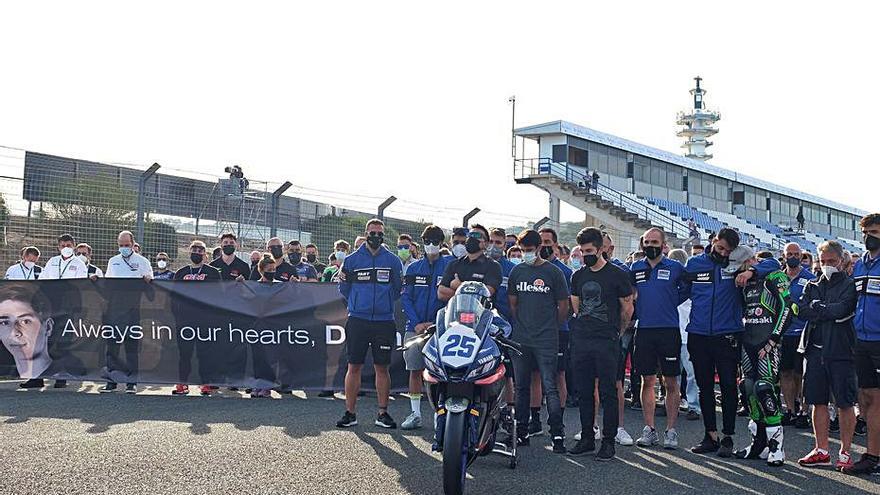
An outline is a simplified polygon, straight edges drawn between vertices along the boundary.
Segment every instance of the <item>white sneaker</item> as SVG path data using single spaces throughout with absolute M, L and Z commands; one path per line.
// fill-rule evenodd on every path
M 422 428 L 421 416 L 416 414 L 415 412 L 412 412 L 403 422 L 401 426 L 401 430 L 413 430 Z
M 637 441 L 638 446 L 647 447 L 657 445 L 659 442 L 659 436 L 656 430 L 646 425 L 643 429 L 641 437 Z
M 600 429 L 598 425 L 594 425 L 593 429 L 594 433 L 594 439 L 598 441 L 602 439 L 602 434 Z
M 573 437 L 575 441 L 580 441 L 582 437 L 582 433 L 580 430 L 578 433 L 573 436 L 575 437 Z
M 674 429 L 666 430 L 663 445 L 664 449 L 673 450 L 677 449 L 679 444 L 677 431 Z
M 620 445 L 625 446 L 633 446 L 634 442 L 630 434 L 622 427 L 618 427 L 616 436 L 615 437 L 615 442 Z

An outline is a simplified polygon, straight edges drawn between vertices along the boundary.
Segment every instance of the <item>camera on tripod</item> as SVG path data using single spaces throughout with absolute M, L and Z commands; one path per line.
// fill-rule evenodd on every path
M 249 186 L 249 181 L 244 176 L 242 169 L 238 164 L 233 166 L 228 166 L 224 168 L 224 171 L 229 174 L 229 178 L 232 183 L 238 185 L 238 193 L 242 194 L 246 191 Z

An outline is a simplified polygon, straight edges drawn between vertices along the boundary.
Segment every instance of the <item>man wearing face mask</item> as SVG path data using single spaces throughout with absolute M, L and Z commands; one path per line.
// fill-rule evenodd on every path
M 601 254 L 604 259 L 619 268 L 620 268 L 628 272 L 629 268 L 625 263 L 614 257 L 615 249 L 615 245 L 612 237 L 607 232 L 603 232 L 603 246 Z
M 529 418 L 530 391 L 533 380 L 533 373 L 537 372 L 547 398 L 550 430 L 554 453 L 565 453 L 562 405 L 564 401 L 557 388 L 558 376 L 558 357 L 560 325 L 568 320 L 570 314 L 568 282 L 558 268 L 538 254 L 541 243 L 541 235 L 533 230 L 524 230 L 517 239 L 523 252 L 524 262 L 514 268 L 510 275 L 508 293 L 513 329 L 512 338 L 521 344 L 522 355 L 513 355 L 516 389 L 516 401 L 515 414 L 517 422 L 516 440 L 518 445 L 528 445 L 531 436 Z
M 258 265 L 262 257 L 262 252 L 257 250 L 253 250 L 250 254 L 250 272 L 252 276 L 255 271 L 258 272 Z
M 126 230 L 120 232 L 117 238 L 119 254 L 110 258 L 105 274 L 105 278 L 142 278 L 148 282 L 152 280 L 152 271 L 150 261 L 134 251 L 134 241 L 133 234 Z M 122 372 L 130 377 L 137 373 L 139 364 L 138 355 L 138 347 L 139 341 L 134 339 L 126 339 L 124 344 L 118 344 L 113 341 L 106 342 L 106 366 L 108 374 L 114 372 Z M 108 310 L 105 320 L 121 322 L 140 322 L 140 313 L 138 303 L 132 307 L 130 303 L 114 300 L 114 293 L 111 293 L 111 298 L 108 304 Z M 111 393 L 116 391 L 117 383 L 109 380 L 98 392 L 103 393 Z M 129 394 L 136 394 L 136 383 L 132 381 L 127 383 L 125 392 Z M 125 355 L 125 363 L 119 363 L 118 355 L 120 347 L 124 347 Z
M 675 429 L 681 395 L 679 389 L 681 342 L 678 306 L 688 299 L 690 288 L 683 266 L 677 261 L 668 258 L 662 253 L 666 242 L 665 232 L 658 228 L 650 228 L 640 238 L 640 246 L 646 255 L 646 259 L 634 262 L 631 268 L 631 281 L 636 289 L 635 311 L 640 316 L 634 338 L 633 364 L 642 378 L 641 401 L 645 423 L 642 435 L 636 442 L 639 446 L 647 447 L 659 444 L 661 439 L 655 428 L 655 389 L 658 371 L 662 373 L 666 394 L 666 426 L 662 447 L 675 450 L 678 446 L 678 435 Z
M 794 425 L 799 428 L 809 428 L 809 423 L 807 413 L 802 407 L 801 403 L 803 376 L 803 355 L 798 350 L 801 335 L 808 322 L 799 314 L 793 317 L 791 324 L 782 339 L 780 349 L 780 386 L 787 410 L 783 420 L 783 425 Z M 793 301 L 799 301 L 804 289 L 810 281 L 816 278 L 810 271 L 801 265 L 802 251 L 798 243 L 787 243 L 783 249 L 784 271 L 790 281 L 790 296 Z
M 326 269 L 327 265 L 320 261 L 320 255 L 317 248 L 318 247 L 314 244 L 311 243 L 306 245 L 305 249 L 306 255 L 306 262 L 310 264 L 314 267 L 317 274 L 323 274 L 324 270 Z
M 424 333 L 429 326 L 435 323 L 437 313 L 444 303 L 437 298 L 437 287 L 441 281 L 447 264 L 454 258 L 440 255 L 440 249 L 445 237 L 442 228 L 430 224 L 422 233 L 426 257 L 411 264 L 405 269 L 403 277 L 403 293 L 401 297 L 402 306 L 407 319 L 404 341 Z M 406 369 L 410 372 L 409 391 L 412 412 L 402 423 L 401 428 L 405 430 L 419 429 L 422 425 L 420 403 L 423 386 L 422 379 L 422 371 L 425 367 L 421 351 L 423 346 L 413 346 L 403 353 Z
M 517 241 L 517 237 L 515 235 L 511 234 L 506 234 L 505 237 L 504 249 L 505 253 L 512 247 L 516 245 Z
M 880 409 L 880 367 L 880 261 L 880 213 L 872 213 L 861 219 L 860 224 L 867 252 L 856 262 L 853 271 L 858 297 L 854 321 L 857 338 L 855 349 L 855 365 L 858 379 L 860 412 L 867 422 L 867 452 L 850 468 L 843 468 L 844 473 L 857 474 L 865 474 L 874 471 L 880 460 Z
M 153 273 L 153 280 L 173 280 L 175 272 L 169 269 L 169 259 L 167 253 L 163 252 L 159 252 L 156 256 L 157 269 Z
M 451 249 L 452 255 L 456 258 L 461 258 L 467 254 L 467 250 L 465 245 L 467 241 L 468 229 L 463 227 L 458 227 L 453 229 L 453 233 L 451 239 L 452 244 Z
M 447 265 L 441 284 L 438 288 L 438 295 L 441 301 L 447 301 L 454 295 L 455 291 L 462 282 L 469 281 L 476 281 L 485 284 L 493 295 L 496 293 L 502 281 L 501 267 L 497 262 L 484 255 L 489 239 L 488 230 L 480 224 L 473 224 L 469 233 L 465 245 L 466 255 L 458 258 Z
M 295 271 L 295 275 L 291 278 L 296 281 L 307 282 L 317 282 L 317 272 L 313 266 L 305 261 L 302 254 L 302 246 L 299 240 L 292 240 L 288 245 L 288 258 L 290 263 Z
M 506 234 L 504 230 L 499 228 L 493 228 L 490 233 L 489 238 L 489 244 L 486 250 L 486 255 L 491 259 L 499 263 L 501 268 L 502 280 L 495 297 L 496 300 L 495 307 L 505 320 L 510 321 L 509 303 L 507 299 L 508 283 L 508 278 L 515 264 L 505 257 L 505 240 Z
M 341 239 L 334 242 L 334 253 L 332 256 L 331 264 L 323 272 L 321 282 L 338 282 L 338 269 L 342 264 L 349 251 L 350 247 L 349 243 L 346 241 Z
M 86 265 L 87 269 L 88 277 L 94 280 L 104 277 L 102 269 L 90 263 L 92 251 L 91 246 L 85 243 L 79 243 L 76 247 L 76 256 Z
M 286 282 L 292 278 L 296 279 L 297 275 L 296 269 L 284 257 L 284 245 L 280 238 L 274 237 L 267 241 L 266 249 L 272 255 L 276 268 L 274 276 L 275 280 Z M 258 270 L 252 270 L 250 280 L 257 281 L 261 280 L 261 275 Z
M 19 262 L 12 265 L 6 271 L 5 279 L 10 280 L 37 280 L 43 268 L 37 265 L 40 257 L 40 251 L 34 246 L 23 247 L 20 253 L 21 258 Z
M 250 276 L 250 269 L 249 265 L 234 255 L 237 247 L 237 238 L 233 233 L 228 232 L 220 235 L 220 247 L 222 251 L 221 257 L 210 262 L 210 266 L 218 270 L 222 280 L 235 280 L 242 281 L 247 280 Z
M 404 272 L 405 272 L 408 267 L 416 261 L 413 256 L 412 247 L 413 242 L 411 236 L 407 234 L 399 234 L 397 241 L 397 254 L 402 263 Z
M 832 465 L 829 449 L 829 427 L 830 421 L 828 405 L 832 398 L 837 409 L 840 428 L 840 447 L 836 468 L 846 470 L 854 467 L 850 450 L 856 422 L 854 407 L 857 398 L 856 379 L 858 366 L 854 362 L 854 348 L 857 344 L 854 337 L 853 316 L 856 311 L 857 287 L 851 278 L 838 270 L 842 263 L 843 249 L 837 241 L 827 241 L 818 246 L 819 259 L 822 266 L 822 275 L 816 280 L 810 281 L 804 289 L 798 304 L 798 313 L 810 323 L 802 332 L 799 350 L 805 354 L 804 391 L 804 400 L 812 409 L 815 446 L 808 454 L 798 460 L 799 465 L 810 467 Z M 860 405 L 863 409 L 865 404 L 860 401 Z
M 75 256 L 75 250 L 76 240 L 69 234 L 63 234 L 58 239 L 58 246 L 60 254 L 49 259 L 40 276 L 42 280 L 88 278 L 88 270 L 85 263 L 80 259 Z
M 375 218 L 368 221 L 365 230 L 367 243 L 344 259 L 341 269 L 339 292 L 347 301 L 349 318 L 346 327 L 346 343 L 348 351 L 348 366 L 345 379 L 346 412 L 336 424 L 340 429 L 357 425 L 356 410 L 357 395 L 361 384 L 361 372 L 367 351 L 371 349 L 374 365 L 379 414 L 374 424 L 382 428 L 394 429 L 398 426 L 387 411 L 390 391 L 390 377 L 388 369 L 397 334 L 394 318 L 395 314 L 395 303 L 401 296 L 402 281 L 401 277 L 402 265 L 398 257 L 384 247 L 384 221 Z

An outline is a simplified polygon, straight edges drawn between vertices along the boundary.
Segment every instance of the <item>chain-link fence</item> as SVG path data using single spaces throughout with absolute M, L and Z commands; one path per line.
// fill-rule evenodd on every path
M 251 250 L 264 250 L 267 240 L 276 235 L 285 242 L 294 239 L 317 245 L 320 260 L 325 262 L 335 240 L 344 239 L 351 243 L 362 233 L 367 219 L 377 216 L 378 208 L 387 198 L 342 191 L 314 189 L 282 182 L 267 182 L 248 177 L 231 168 L 219 176 L 160 167 L 153 171 L 149 165 L 107 164 L 0 147 L 0 223 L 3 227 L 0 261 L 5 267 L 17 262 L 21 247 L 33 245 L 42 251 L 41 263 L 57 253 L 57 237 L 65 232 L 93 247 L 92 262 L 103 267 L 116 252 L 116 236 L 122 230 L 134 231 L 142 253 L 153 260 L 156 253 L 164 251 L 174 260 L 188 260 L 188 244 L 194 239 L 202 239 L 210 248 L 218 244 L 217 237 L 224 232 L 234 232 L 239 239 L 241 256 L 247 257 Z M 426 224 L 435 223 L 448 230 L 461 224 L 466 210 L 450 209 L 398 198 L 385 210 L 386 238 L 394 242 L 398 233 L 408 233 L 417 239 Z M 483 211 L 476 220 L 487 225 L 518 229 L 529 224 L 531 219 Z

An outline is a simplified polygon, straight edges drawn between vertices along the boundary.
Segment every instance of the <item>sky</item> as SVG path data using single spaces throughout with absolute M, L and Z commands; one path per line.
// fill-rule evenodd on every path
M 279 183 L 290 179 L 296 191 L 345 206 L 369 208 L 391 194 L 401 199 L 387 213 L 449 221 L 476 206 L 485 211 L 474 219 L 490 223 L 536 220 L 547 214 L 547 195 L 533 186 L 514 184 L 510 153 L 511 95 L 517 95 L 517 127 L 563 119 L 669 151 L 681 152 L 674 114 L 691 106 L 692 77 L 703 76 L 708 107 L 722 112 L 710 163 L 874 212 L 873 181 L 860 180 L 877 167 L 876 138 L 880 80 L 876 63 L 878 5 L 870 2 L 459 2 L 158 2 L 5 2 L 0 8 L 0 145 L 110 163 L 160 164 L 164 167 L 220 176 L 225 166 L 239 163 L 250 178 Z M 572 207 L 563 209 L 563 220 L 583 219 Z

